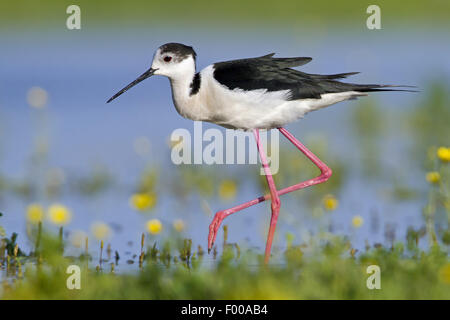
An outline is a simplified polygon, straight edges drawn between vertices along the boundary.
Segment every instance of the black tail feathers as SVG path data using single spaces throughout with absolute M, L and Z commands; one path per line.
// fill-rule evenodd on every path
M 414 92 L 420 92 L 419 90 L 413 89 L 404 89 L 407 88 L 417 88 L 416 86 L 404 85 L 389 85 L 369 84 L 365 84 L 363 85 L 355 85 L 354 90 L 354 91 L 363 92 L 372 92 L 389 91 L 393 91 Z M 395 89 L 395 88 L 399 88 L 400 89 Z

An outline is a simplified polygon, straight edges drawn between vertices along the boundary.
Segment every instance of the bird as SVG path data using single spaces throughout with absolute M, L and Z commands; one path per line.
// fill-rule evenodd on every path
M 359 72 L 351 72 L 325 75 L 307 73 L 294 69 L 312 61 L 311 57 L 276 58 L 274 53 L 256 57 L 214 63 L 198 72 L 196 68 L 196 53 L 192 47 L 179 43 L 166 43 L 158 48 L 154 54 L 150 68 L 110 98 L 107 104 L 131 88 L 149 77 L 159 75 L 169 78 L 172 92 L 172 98 L 175 108 L 180 115 L 188 119 L 213 123 L 228 129 L 252 131 L 255 139 L 270 193 L 241 204 L 229 209 L 218 211 L 209 226 L 208 241 L 208 252 L 212 249 L 222 221 L 230 215 L 267 200 L 271 200 L 271 217 L 264 255 L 265 265 L 269 262 L 274 234 L 281 205 L 280 196 L 298 190 L 325 182 L 332 176 L 332 170 L 287 130 L 283 127 L 302 118 L 309 112 L 321 109 L 340 102 L 366 96 L 369 92 L 392 91 L 400 91 L 415 92 L 414 86 L 373 84 L 357 84 L 340 81 Z M 321 171 L 317 177 L 277 190 L 260 138 L 260 130 L 270 130 L 277 129 Z

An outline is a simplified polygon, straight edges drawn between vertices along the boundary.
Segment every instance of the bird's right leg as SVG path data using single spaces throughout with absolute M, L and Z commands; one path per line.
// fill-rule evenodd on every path
M 254 133 L 258 150 L 259 151 L 262 165 L 270 191 L 271 199 L 271 206 L 272 212 L 269 229 L 266 245 L 265 252 L 265 257 L 264 261 L 266 265 L 269 260 L 271 251 L 272 243 L 276 226 L 281 204 L 277 190 L 267 161 L 266 156 L 262 147 L 259 135 L 259 130 L 255 128 Z

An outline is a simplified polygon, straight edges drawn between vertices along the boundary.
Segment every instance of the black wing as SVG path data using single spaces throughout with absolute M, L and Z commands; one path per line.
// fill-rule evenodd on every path
M 273 58 L 274 53 L 260 57 L 222 62 L 214 64 L 214 78 L 221 84 L 232 90 L 237 89 L 247 90 L 266 89 L 270 91 L 290 90 L 289 100 L 293 100 L 309 98 L 321 98 L 321 94 L 351 91 L 365 92 L 374 91 L 409 91 L 411 90 L 382 89 L 386 87 L 397 87 L 389 85 L 363 85 L 359 84 L 343 83 L 335 80 L 359 73 L 355 72 L 327 75 L 308 74 L 290 68 L 303 65 L 311 61 L 313 59 L 308 57 L 284 58 Z

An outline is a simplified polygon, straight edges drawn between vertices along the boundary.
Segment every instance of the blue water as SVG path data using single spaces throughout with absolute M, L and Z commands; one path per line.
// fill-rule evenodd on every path
M 46 129 L 43 134 L 51 141 L 47 166 L 62 168 L 67 174 L 86 175 L 95 164 L 105 165 L 114 175 L 114 185 L 103 194 L 90 198 L 66 192 L 58 200 L 73 209 L 74 217 L 67 230 L 88 230 L 94 221 L 104 221 L 116 227 L 110 242 L 121 253 L 138 251 L 139 234 L 145 230 L 145 221 L 151 217 L 160 218 L 169 230 L 174 218 L 182 218 L 187 224 L 185 236 L 192 238 L 195 245 L 205 246 L 208 226 L 212 218 L 201 207 L 206 202 L 213 212 L 254 198 L 259 193 L 251 183 L 245 184 L 233 201 L 226 203 L 218 199 L 201 199 L 200 195 L 189 198 L 187 205 L 176 201 L 170 193 L 162 194 L 152 215 L 136 214 L 127 203 L 147 162 L 133 151 L 133 142 L 137 137 L 146 136 L 151 142 L 150 162 L 162 166 L 166 170 L 175 170 L 167 144 L 168 137 L 176 128 L 185 128 L 193 132 L 193 123 L 179 116 L 173 108 L 168 80 L 159 76 L 149 79 L 122 96 L 112 104 L 104 104 L 109 97 L 148 68 L 154 51 L 162 43 L 175 41 L 193 45 L 198 54 L 198 67 L 202 68 L 213 62 L 277 52 L 281 56 L 312 56 L 315 60 L 301 68 L 306 72 L 318 73 L 362 72 L 351 80 L 362 83 L 385 83 L 412 84 L 424 88 L 427 81 L 436 77 L 450 78 L 450 64 L 447 54 L 450 50 L 450 43 L 442 40 L 445 36 L 435 31 L 375 31 L 311 34 L 284 30 L 276 30 L 220 33 L 192 30 L 182 37 L 174 30 L 106 30 L 51 33 L 45 32 L 20 33 L 3 33 L 0 57 L 0 172 L 12 179 L 26 178 L 29 171 L 30 155 L 34 146 L 42 112 L 27 106 L 26 93 L 31 86 L 40 86 L 49 92 L 49 103 L 45 112 Z M 329 215 L 334 233 L 349 235 L 357 249 L 363 247 L 366 239 L 371 243 L 384 242 L 384 225 L 389 224 L 396 226 L 396 238 L 403 238 L 407 227 L 424 225 L 421 213 L 426 194 L 410 201 L 399 202 L 387 200 L 382 191 L 393 186 L 384 181 L 367 181 L 360 171 L 362 161 L 350 125 L 352 108 L 356 107 L 356 102 L 347 102 L 310 114 L 303 120 L 288 127 L 301 139 L 316 136 L 325 137 L 333 153 L 350 162 L 352 170 L 339 193 L 340 204 L 338 210 Z M 265 229 L 270 219 L 269 204 L 265 203 L 248 209 L 225 220 L 230 228 L 229 241 L 263 248 Z M 379 153 L 390 152 L 382 161 L 385 165 L 398 168 L 400 176 L 406 177 L 407 183 L 419 191 L 425 188 L 423 176 L 416 163 L 405 161 L 404 156 L 412 142 L 410 136 L 401 133 L 380 143 Z M 307 210 L 287 196 L 282 198 L 283 204 L 277 235 L 277 245 L 283 246 L 285 231 L 295 232 L 297 243 L 307 239 L 309 234 L 317 229 L 317 222 Z M 0 221 L 9 233 L 18 231 L 20 244 L 26 247 L 24 207 L 29 203 L 9 193 L 0 197 L 0 210 L 5 214 Z M 407 114 L 424 94 L 397 94 L 383 93 L 378 97 L 386 114 L 401 112 Z M 366 223 L 359 229 L 354 231 L 350 222 L 355 214 L 361 215 Z M 378 220 L 380 228 L 372 231 L 373 219 Z M 247 165 L 248 169 L 257 174 L 258 165 Z M 234 170 L 223 166 L 216 166 L 217 170 Z M 204 129 L 215 126 L 205 123 Z M 34 201 L 46 201 L 35 197 Z

